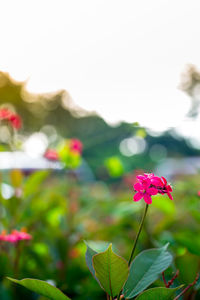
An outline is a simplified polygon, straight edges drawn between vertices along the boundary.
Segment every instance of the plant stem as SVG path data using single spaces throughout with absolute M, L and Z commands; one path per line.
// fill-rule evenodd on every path
M 166 285 L 168 285 L 165 278 L 164 272 L 162 272 L 162 276 L 166 289 L 168 286 Z
M 195 280 L 184 289 L 179 295 L 174 298 L 174 300 L 175 300 L 179 299 L 182 295 L 186 293 L 188 290 L 189 289 L 196 284 L 197 281 L 199 277 L 199 274 L 197 273 Z
M 143 214 L 139 229 L 135 239 L 133 247 L 130 258 L 128 264 L 129 267 L 133 258 L 133 254 L 134 254 L 137 243 L 138 240 L 143 226 L 145 218 L 147 213 L 148 207 L 150 205 L 146 204 L 144 213 Z
M 19 242 L 16 244 L 15 254 L 14 267 L 14 275 L 16 279 L 18 276 L 19 267 L 19 263 L 21 251 L 21 246 Z
M 175 274 L 172 278 L 172 279 L 168 281 L 166 288 L 168 288 L 173 284 L 174 280 L 178 277 L 179 273 L 179 270 L 177 270 Z M 163 273 L 164 273 L 164 272 L 163 271 Z

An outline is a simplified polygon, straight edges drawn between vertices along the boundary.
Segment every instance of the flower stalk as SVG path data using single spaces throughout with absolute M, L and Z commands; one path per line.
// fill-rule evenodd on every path
M 145 208 L 142 218 L 139 228 L 138 232 L 136 236 L 132 250 L 128 264 L 129 267 L 132 261 L 133 257 L 137 244 L 139 238 L 144 222 L 148 209 L 149 205 L 147 204 L 146 203 Z

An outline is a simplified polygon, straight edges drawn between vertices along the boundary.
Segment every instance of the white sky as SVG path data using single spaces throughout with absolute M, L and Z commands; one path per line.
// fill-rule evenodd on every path
M 96 111 L 109 121 L 125 120 L 131 122 L 138 121 L 143 125 L 158 129 L 162 129 L 181 124 L 188 109 L 190 102 L 186 95 L 177 88 L 180 81 L 180 75 L 188 62 L 200 67 L 200 45 L 199 41 L 200 31 L 200 1 L 190 0 L 139 0 L 40 0 L 0 0 L 0 70 L 8 72 L 15 80 L 24 80 L 28 78 L 28 90 L 32 92 L 47 92 L 65 88 L 78 105 L 86 109 Z

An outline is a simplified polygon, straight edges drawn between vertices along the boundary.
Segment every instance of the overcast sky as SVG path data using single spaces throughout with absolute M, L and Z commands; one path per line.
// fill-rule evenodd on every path
M 200 1 L 186 0 L 139 0 L 54 0 L 24 0 L 14 1 L 0 1 L 0 30 L 1 34 L 0 57 L 0 70 L 8 72 L 15 80 L 28 80 L 27 89 L 32 92 L 47 92 L 65 88 L 78 105 L 89 110 L 95 110 L 110 122 L 121 120 L 132 122 L 138 121 L 143 125 L 158 129 L 163 129 L 173 126 L 178 126 L 184 119 L 189 107 L 190 101 L 186 95 L 177 88 L 180 82 L 180 75 L 188 62 L 200 67 L 200 45 L 199 41 L 200 31 Z

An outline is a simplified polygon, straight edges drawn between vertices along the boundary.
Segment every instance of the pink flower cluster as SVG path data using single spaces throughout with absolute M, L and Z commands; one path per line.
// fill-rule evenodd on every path
M 168 184 L 166 179 L 164 177 L 160 177 L 156 176 L 152 173 L 144 173 L 144 175 L 138 175 L 137 178 L 139 182 L 138 182 L 134 185 L 134 189 L 136 193 L 133 198 L 134 201 L 138 201 L 144 198 L 144 200 L 147 204 L 151 204 L 152 202 L 152 196 L 158 194 L 167 194 L 170 199 L 173 200 L 173 198 L 171 194 L 172 190 L 172 187 Z
M 44 155 L 44 157 L 48 159 L 48 160 L 57 161 L 59 158 L 58 152 L 56 150 L 52 149 L 47 149 Z
M 14 113 L 10 110 L 6 108 L 2 108 L 1 110 L 0 108 L 0 121 L 8 121 L 13 128 L 17 129 L 17 130 L 21 128 L 22 124 L 22 122 L 21 117 L 17 114 Z
M 71 139 L 70 142 L 70 146 L 69 146 L 71 151 L 76 153 L 81 154 L 82 152 L 83 145 L 82 144 L 80 141 L 81 140 L 75 139 Z
M 24 231 L 23 230 L 19 231 L 17 230 L 13 230 L 10 234 L 6 234 L 6 231 L 2 231 L 2 233 L 0 235 L 0 241 L 4 241 L 12 243 L 16 243 L 22 240 L 31 240 L 32 238 L 32 236 Z

